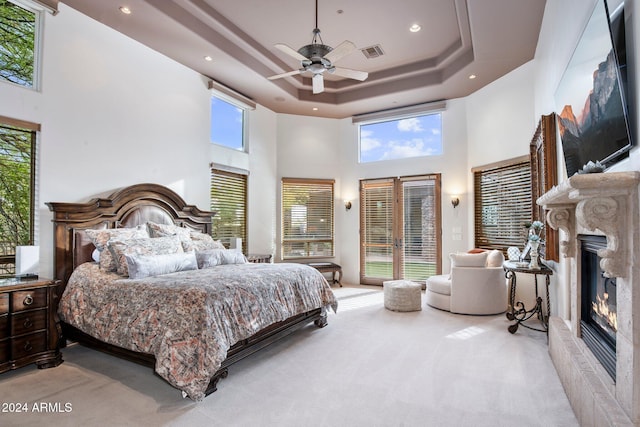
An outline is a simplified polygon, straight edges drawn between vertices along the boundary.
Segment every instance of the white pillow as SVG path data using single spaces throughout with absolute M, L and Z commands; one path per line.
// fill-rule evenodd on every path
M 505 258 L 502 252 L 498 250 L 493 250 L 488 253 L 486 264 L 487 267 L 502 267 L 505 260 Z
M 125 254 L 128 269 L 129 279 L 138 279 L 181 271 L 195 270 L 198 268 L 196 258 L 194 252 L 180 253 L 153 255 Z
M 485 267 L 487 262 L 488 252 L 483 252 L 481 253 L 472 254 L 466 253 L 460 253 L 450 254 L 451 267 Z
M 196 256 L 198 268 L 203 269 L 213 267 L 217 265 L 228 264 L 244 264 L 249 262 L 242 253 L 234 250 L 220 249 L 209 249 L 202 251 L 196 251 Z

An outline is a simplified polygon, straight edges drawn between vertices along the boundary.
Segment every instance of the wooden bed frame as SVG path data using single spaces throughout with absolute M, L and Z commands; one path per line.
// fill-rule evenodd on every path
M 95 247 L 86 236 L 85 229 L 130 227 L 150 221 L 167 224 L 172 223 L 210 234 L 212 225 L 211 219 L 215 212 L 203 211 L 192 205 L 187 205 L 181 197 L 171 190 L 163 186 L 155 184 L 136 184 L 116 191 L 106 198 L 95 198 L 85 203 L 64 203 L 50 202 L 46 204 L 53 213 L 55 278 L 61 281 L 58 291 L 58 300 L 63 293 L 70 276 L 74 269 L 81 264 L 92 260 L 91 255 Z M 207 396 L 216 390 L 217 382 L 228 375 L 228 367 L 236 362 L 313 321 L 319 327 L 327 326 L 327 315 L 323 309 L 319 308 L 269 326 L 251 337 L 234 344 L 227 353 L 227 357 L 211 379 L 206 392 Z M 63 348 L 69 340 L 151 367 L 155 366 L 155 358 L 152 354 L 136 352 L 105 343 L 84 333 L 72 326 L 60 321 L 60 344 Z

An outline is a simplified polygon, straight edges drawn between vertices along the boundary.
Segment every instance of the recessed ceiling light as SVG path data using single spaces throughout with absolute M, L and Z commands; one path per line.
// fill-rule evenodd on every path
M 211 56 L 207 55 L 205 57 L 204 55 L 204 60 L 206 61 L 210 61 L 209 62 L 213 60 L 213 58 Z
M 127 14 L 128 15 L 132 13 L 132 12 L 129 8 L 125 6 L 121 6 L 119 9 L 123 14 Z
M 475 79 L 477 76 L 475 74 L 471 74 L 470 76 L 469 74 L 469 79 Z
M 408 29 L 412 32 L 417 32 L 421 30 L 421 26 L 418 24 L 414 24 Z
M 318 107 L 313 107 L 312 110 L 314 111 L 318 111 Z

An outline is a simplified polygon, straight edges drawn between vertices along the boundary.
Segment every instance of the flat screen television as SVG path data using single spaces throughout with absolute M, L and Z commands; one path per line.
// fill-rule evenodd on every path
M 559 84 L 555 97 L 560 113 L 557 115 L 563 153 L 568 176 L 586 171 L 585 166 L 590 162 L 594 163 L 599 162 L 605 170 L 628 156 L 633 143 L 629 129 L 626 89 L 626 50 L 624 32 L 624 14 L 621 5 L 610 16 L 606 0 L 598 0 Z

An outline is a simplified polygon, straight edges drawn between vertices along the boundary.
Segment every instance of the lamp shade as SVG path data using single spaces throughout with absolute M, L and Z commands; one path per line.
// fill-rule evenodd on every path
M 16 276 L 37 276 L 39 272 L 39 246 L 16 246 L 15 265 L 15 272 Z

